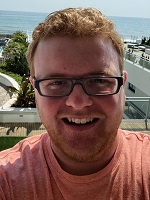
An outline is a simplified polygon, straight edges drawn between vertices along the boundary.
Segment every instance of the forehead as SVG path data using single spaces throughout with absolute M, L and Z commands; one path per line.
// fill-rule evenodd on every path
M 117 75 L 119 72 L 119 62 L 118 55 L 110 39 L 107 38 L 103 39 L 98 37 L 82 38 L 57 37 L 56 37 L 53 37 L 40 41 L 37 47 L 34 58 L 35 76 L 40 76 L 40 78 L 55 76 L 66 76 L 70 77 L 81 76 L 88 76 L 94 74 L 98 74 Z

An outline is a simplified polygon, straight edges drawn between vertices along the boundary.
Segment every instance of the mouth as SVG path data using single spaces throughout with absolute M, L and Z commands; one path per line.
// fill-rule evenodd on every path
M 99 119 L 97 118 L 80 118 L 82 119 L 78 118 L 63 118 L 63 120 L 66 124 L 70 125 L 83 126 L 88 125 L 86 126 L 91 125 L 95 123 L 97 123 L 95 122 Z

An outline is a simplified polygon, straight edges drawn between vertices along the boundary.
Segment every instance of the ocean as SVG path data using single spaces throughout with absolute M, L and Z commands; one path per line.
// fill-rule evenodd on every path
M 31 36 L 33 30 L 36 26 L 39 23 L 44 20 L 48 13 L 25 12 L 7 11 L 0 11 L 0 34 L 11 34 L 15 32 L 16 31 L 21 31 Z M 140 39 L 143 37 L 150 37 L 150 18 L 140 18 L 122 17 L 108 16 L 108 18 L 115 22 L 116 29 L 124 38 L 129 39 Z

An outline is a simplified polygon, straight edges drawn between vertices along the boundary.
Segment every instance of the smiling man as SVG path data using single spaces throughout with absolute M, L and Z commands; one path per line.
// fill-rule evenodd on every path
M 139 133 L 133 133 L 119 129 L 124 110 L 125 98 L 124 86 L 127 79 L 127 74 L 123 69 L 123 43 L 117 32 L 115 31 L 113 23 L 97 10 L 92 8 L 85 9 L 77 8 L 70 8 L 53 13 L 48 16 L 43 23 L 39 24 L 35 29 L 33 33 L 33 39 L 29 47 L 27 57 L 31 73 L 30 80 L 35 90 L 37 108 L 42 122 L 46 128 L 47 132 L 39 136 L 34 136 L 24 140 L 11 149 L 4 151 L 0 153 L 0 195 L 1 199 L 40 199 L 52 199 L 59 200 L 66 199 L 70 200 L 99 199 L 105 200 L 112 199 L 149 199 L 150 179 L 150 162 L 147 161 L 150 151 L 149 136 Z
M 114 48 L 110 39 L 102 39 L 97 36 L 91 38 L 87 37 L 83 38 L 72 38 L 68 36 L 54 36 L 51 38 L 45 38 L 40 41 L 36 49 L 33 64 L 35 68 L 34 76 L 31 76 L 31 81 L 36 90 L 35 89 L 38 110 L 42 121 L 44 124 L 51 138 L 52 144 L 52 148 L 56 156 L 63 164 L 65 170 L 73 174 L 78 174 L 82 175 L 88 173 L 94 172 L 98 169 L 102 169 L 110 160 L 114 154 L 118 143 L 117 131 L 121 121 L 125 98 L 124 92 L 122 84 L 126 79 L 126 73 L 120 71 L 118 55 Z M 77 165 L 74 169 L 66 163 L 71 164 L 71 160 L 76 161 L 80 168 L 79 172 Z M 120 86 L 118 94 L 110 95 L 111 93 L 115 93 Z M 82 166 L 82 162 L 86 162 L 86 168 Z M 90 164 L 94 161 L 96 166 Z M 119 85 L 119 80 L 122 83 Z M 113 118 L 117 120 L 112 120 Z

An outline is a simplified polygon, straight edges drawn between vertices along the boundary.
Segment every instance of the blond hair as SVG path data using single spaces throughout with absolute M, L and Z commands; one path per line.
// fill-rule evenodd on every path
M 34 30 L 32 36 L 32 40 L 28 48 L 27 55 L 27 60 L 30 68 L 30 72 L 31 76 L 34 76 L 34 71 L 33 60 L 36 49 L 39 42 L 43 39 L 45 39 L 54 36 L 59 36 L 80 37 L 90 37 L 99 36 L 102 38 L 107 38 L 111 39 L 114 46 L 118 54 L 119 60 L 120 70 L 122 73 L 123 67 L 123 51 L 124 47 L 123 42 L 117 31 L 115 30 L 114 23 L 103 15 L 100 11 L 94 8 L 69 8 L 62 10 L 49 14 L 44 21 L 37 26 Z

